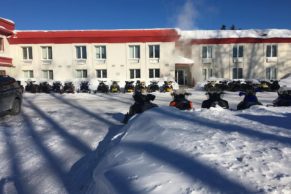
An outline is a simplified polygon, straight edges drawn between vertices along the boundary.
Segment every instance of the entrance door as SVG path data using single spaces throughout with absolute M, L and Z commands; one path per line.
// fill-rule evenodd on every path
M 178 69 L 176 70 L 175 71 L 175 81 L 180 85 L 184 85 L 188 84 L 186 82 L 186 74 L 184 69 Z

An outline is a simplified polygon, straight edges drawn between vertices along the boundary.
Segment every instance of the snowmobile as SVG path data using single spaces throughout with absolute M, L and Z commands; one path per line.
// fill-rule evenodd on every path
M 109 92 L 109 88 L 108 85 L 105 84 L 106 81 L 98 81 L 100 82 L 98 86 L 96 91 L 95 90 L 95 94 L 97 92 L 105 93 L 108 93 Z
M 150 94 L 145 95 L 140 92 L 135 92 L 133 96 L 134 101 L 135 101 L 133 105 L 131 105 L 129 111 L 124 117 L 123 123 L 125 123 L 126 124 L 130 118 L 136 114 L 142 113 L 145 111 L 155 107 L 157 107 L 159 106 L 155 104 L 150 101 L 154 101 L 155 97 L 154 95 Z
M 76 92 L 80 93 L 78 92 L 85 93 L 90 93 L 89 85 L 89 81 L 82 81 L 80 84 L 80 89 Z
M 110 92 L 113 93 L 119 93 L 120 91 L 120 87 L 117 82 L 118 81 L 113 81 L 110 87 Z
M 228 83 L 228 87 L 229 91 L 231 91 L 236 92 L 241 90 L 241 81 L 239 80 L 236 81 L 234 80 Z
M 26 83 L 25 90 L 27 92 L 35 93 L 39 92 L 39 85 L 34 83 L 36 82 L 35 81 L 31 81 L 30 80 L 26 81 L 27 85 Z
M 218 88 L 213 88 L 209 90 L 208 90 L 206 94 L 207 96 L 208 94 L 208 100 L 203 101 L 201 107 L 209 109 L 211 107 L 216 107 L 217 105 L 225 109 L 229 109 L 228 101 L 222 99 L 222 95 L 223 93 L 222 91 L 217 89 Z
M 207 84 L 204 85 L 204 90 L 207 91 L 213 88 L 215 88 L 216 84 L 216 82 L 214 81 L 208 81 Z
M 240 92 L 239 91 L 239 96 L 243 96 L 244 94 L 244 98 L 243 101 L 240 102 L 237 106 L 237 110 L 241 110 L 249 108 L 254 105 L 262 105 L 261 101 L 260 103 L 256 95 L 257 90 L 254 88 L 249 88 L 244 91 Z
M 147 90 L 145 83 L 146 82 L 142 82 L 138 80 L 137 82 L 136 80 L 135 91 L 136 92 L 138 92 L 145 93 Z
M 271 80 L 271 83 L 270 88 L 272 92 L 277 92 L 278 91 L 280 87 L 279 82 L 278 80 Z
M 135 82 L 133 81 L 125 81 L 126 83 L 124 89 L 124 94 L 126 92 L 131 93 L 129 92 L 134 92 L 134 88 L 135 88 L 133 84 Z
M 173 90 L 172 81 L 164 81 L 164 83 L 162 87 L 162 92 L 173 92 Z
M 260 91 L 271 91 L 271 87 L 270 89 L 271 83 L 270 82 L 265 80 L 261 80 L 259 86 Z
M 279 89 L 277 93 L 278 93 L 278 98 L 273 101 L 273 105 L 276 106 L 291 106 L 291 88 L 289 87 L 283 87 Z
M 190 110 L 194 107 L 193 106 L 192 102 L 187 99 L 186 96 L 192 95 L 190 94 L 192 93 L 187 93 L 187 92 L 183 90 L 181 91 L 176 91 L 171 94 L 173 97 L 173 101 L 170 102 L 170 106 L 176 107 L 177 108 L 181 110 Z
M 39 85 L 39 92 L 48 93 L 50 93 L 52 90 L 52 86 L 47 82 L 41 82 Z
M 149 93 L 157 91 L 159 91 L 159 89 L 160 89 L 157 81 L 151 81 L 151 83 L 148 87 L 148 91 Z
M 59 81 L 55 81 L 54 83 L 53 81 L 52 91 L 56 93 L 62 93 L 63 87 L 61 82 Z
M 66 93 L 74 93 L 75 92 L 75 88 L 72 82 L 65 82 L 63 89 L 63 92 Z

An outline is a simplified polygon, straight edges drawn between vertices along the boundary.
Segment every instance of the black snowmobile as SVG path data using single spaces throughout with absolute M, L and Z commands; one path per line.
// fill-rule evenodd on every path
M 222 91 L 215 88 L 211 88 L 213 89 L 208 90 L 206 94 L 207 96 L 208 94 L 208 100 L 203 101 L 201 107 L 209 109 L 211 107 L 216 107 L 217 105 L 225 109 L 229 109 L 228 101 L 222 99 L 223 92 Z
M 80 93 L 78 92 L 85 93 L 90 93 L 89 85 L 89 81 L 83 81 L 80 83 L 80 87 L 78 91 L 76 92 Z
M 135 82 L 133 81 L 125 81 L 126 83 L 124 89 L 124 93 L 125 93 L 128 92 L 126 93 L 134 92 L 134 88 L 135 88 L 133 84 Z
M 262 105 L 261 101 L 260 103 L 256 95 L 257 89 L 256 89 L 252 87 L 253 88 L 248 88 L 244 91 L 239 93 L 239 96 L 243 96 L 244 94 L 244 97 L 243 101 L 240 102 L 237 106 L 237 110 L 241 110 L 249 108 L 254 105 Z
M 118 81 L 113 81 L 110 87 L 110 92 L 113 93 L 119 93 L 120 91 L 120 87 L 117 82 Z
M 107 81 L 98 81 L 100 82 L 95 93 L 97 92 L 104 93 L 108 93 L 109 92 L 109 88 L 107 84 L 104 83 Z
M 151 81 L 151 83 L 148 87 L 148 91 L 149 93 L 159 91 L 160 89 L 157 81 Z
M 273 101 L 273 105 L 276 106 L 291 106 L 291 88 L 285 87 L 283 87 L 278 90 L 278 98 Z
M 27 85 L 26 83 L 25 90 L 27 92 L 35 93 L 39 92 L 39 85 L 34 83 L 36 82 L 35 81 L 31 81 L 30 80 L 26 81 Z
M 136 92 L 139 93 L 137 92 L 145 93 L 147 90 L 145 83 L 146 82 L 142 82 L 138 80 L 136 82 L 135 88 L 135 92 Z
M 170 102 L 170 106 L 176 107 L 177 108 L 181 110 L 190 110 L 194 107 L 193 106 L 192 102 L 187 99 L 186 96 L 192 95 L 190 94 L 192 93 L 188 93 L 185 91 L 176 91 L 171 94 L 173 97 L 173 101 Z
M 52 90 L 52 86 L 47 82 L 41 82 L 39 85 L 39 92 L 46 93 L 50 93 Z
M 155 97 L 154 95 L 150 94 L 145 95 L 139 92 L 138 92 L 133 95 L 133 98 L 135 102 L 132 106 L 131 104 L 129 111 L 124 117 L 123 123 L 127 123 L 130 118 L 136 114 L 142 113 L 145 111 L 155 107 L 157 107 L 159 106 L 155 104 L 150 101 L 154 101 Z
M 54 83 L 53 81 L 52 91 L 56 93 L 62 93 L 63 87 L 61 82 L 59 81 L 55 81 Z
M 75 91 L 75 87 L 72 82 L 68 81 L 70 82 L 65 82 L 63 89 L 63 92 L 66 93 L 74 93 Z

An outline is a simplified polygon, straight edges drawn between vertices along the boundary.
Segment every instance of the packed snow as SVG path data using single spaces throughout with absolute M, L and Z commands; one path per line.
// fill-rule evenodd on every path
M 161 106 L 134 117 L 125 125 L 121 123 L 124 114 L 132 103 L 131 94 L 35 94 L 24 93 L 23 112 L 17 116 L 5 116 L 0 119 L 0 193 L 27 193 L 31 194 L 48 193 L 98 193 L 102 194 L 159 193 L 175 194 L 212 193 L 291 193 L 291 171 L 290 167 L 291 157 L 291 107 L 267 107 L 278 95 L 272 92 L 266 92 L 258 93 L 258 98 L 266 106 L 256 106 L 244 111 L 225 110 L 218 107 L 209 109 L 200 109 L 201 103 L 206 97 L 204 91 L 196 91 L 189 89 L 192 94 L 189 98 L 193 103 L 195 110 L 189 111 L 182 111 L 168 106 L 172 96 L 168 93 L 155 93 L 156 97 L 155 103 Z M 235 109 L 241 99 L 236 92 L 228 92 L 223 96 L 229 103 L 231 109 Z

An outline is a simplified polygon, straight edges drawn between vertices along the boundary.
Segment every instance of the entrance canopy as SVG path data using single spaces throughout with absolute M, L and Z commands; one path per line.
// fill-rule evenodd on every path
M 175 57 L 174 63 L 177 64 L 190 64 L 188 65 L 193 64 L 194 64 L 194 61 L 191 59 L 180 56 L 176 56 L 178 57 Z

